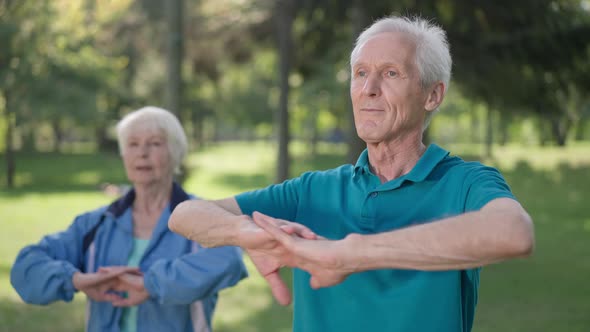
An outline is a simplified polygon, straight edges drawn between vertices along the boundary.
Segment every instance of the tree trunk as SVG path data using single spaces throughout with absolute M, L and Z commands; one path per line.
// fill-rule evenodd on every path
M 63 140 L 63 131 L 60 124 L 58 119 L 52 121 L 51 124 L 54 136 L 54 141 L 53 152 L 57 152 L 62 150 Z
M 350 98 L 348 98 L 349 104 L 349 119 L 348 142 L 347 163 L 355 164 L 360 154 L 366 147 L 366 143 L 358 137 L 354 120 L 354 115 Z M 354 42 L 359 34 L 365 29 L 369 22 L 369 19 L 365 10 L 365 6 L 366 6 L 362 0 L 355 0 L 351 9 L 351 19 L 353 27 L 352 31 L 353 35 L 351 36 Z
M 509 138 L 509 127 L 511 118 L 510 115 L 505 112 L 501 112 L 503 113 L 500 113 L 500 132 L 499 143 L 501 146 L 505 146 L 508 142 Z
M 540 114 L 538 117 L 538 126 L 539 138 L 539 142 L 542 147 L 546 146 L 548 141 L 547 126 L 548 121 L 546 121 Z
M 493 151 L 492 152 L 493 142 L 493 111 L 488 105 L 487 112 L 486 134 L 485 147 L 485 156 L 489 158 L 490 157 L 492 157 Z
M 34 121 L 28 121 L 28 125 L 26 126 L 26 130 L 22 130 L 24 128 L 21 128 L 21 134 L 22 141 L 21 150 L 24 151 L 34 151 L 36 150 L 35 139 L 35 135 L 37 131 L 35 130 L 37 125 Z
M 308 122 L 309 144 L 310 148 L 309 155 L 312 160 L 316 158 L 317 154 L 317 147 L 319 140 L 319 134 L 318 121 L 319 111 L 317 107 L 314 107 L 310 112 Z
M 551 128 L 554 140 L 558 146 L 562 147 L 566 145 L 566 141 L 568 132 L 570 127 L 570 121 L 559 116 L 555 116 L 550 119 L 551 123 Z
M 583 141 L 585 138 L 587 128 L 588 120 L 587 120 L 583 118 L 579 120 L 578 121 L 576 125 L 575 140 L 578 141 Z
M 205 145 L 204 124 L 204 111 L 201 106 L 201 108 L 193 107 L 193 111 L 190 113 L 191 117 L 192 129 L 192 133 L 194 148 L 197 149 Z
M 280 96 L 276 121 L 278 141 L 278 157 L 276 183 L 284 182 L 289 176 L 289 166 L 290 162 L 289 153 L 289 139 L 290 141 L 289 128 L 288 99 L 289 93 L 289 76 L 291 64 L 292 44 L 292 28 L 295 15 L 295 0 L 277 0 L 276 5 L 276 12 L 277 36 L 279 60 L 279 80 Z
M 477 110 L 479 109 L 477 107 L 473 106 L 472 110 L 470 113 L 470 121 L 471 125 L 470 132 L 471 143 L 480 142 L 479 123 L 478 114 Z
M 13 130 L 14 126 L 12 110 L 12 104 L 9 99 L 10 97 L 7 92 L 4 92 L 5 108 L 5 120 L 7 127 L 6 131 L 5 144 L 6 175 L 7 187 L 10 188 L 14 188 L 15 166 L 15 159 L 12 140 L 13 136 Z
M 168 30 L 167 45 L 167 82 L 165 90 L 165 104 L 167 109 L 175 114 L 181 120 L 182 96 L 182 74 L 181 70 L 183 55 L 183 0 L 169 0 L 165 2 L 166 10 L 166 18 Z

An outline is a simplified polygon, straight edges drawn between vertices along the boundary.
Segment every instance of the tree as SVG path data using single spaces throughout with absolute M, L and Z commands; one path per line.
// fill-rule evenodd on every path
M 47 20 L 39 19 L 48 17 L 48 9 L 46 1 L 36 5 L 29 1 L 5 1 L 0 3 L 0 28 L 0 44 L 5 46 L 0 54 L 0 96 L 4 103 L 4 113 L 6 126 L 5 139 L 5 152 L 7 187 L 11 189 L 14 185 L 14 177 L 16 169 L 13 141 L 14 129 L 17 124 L 17 111 L 20 107 L 18 101 L 25 97 L 26 89 L 25 82 L 33 77 L 33 66 L 36 56 L 35 52 L 40 32 L 44 31 Z M 28 30 L 20 29 L 23 22 L 31 23 Z
M 278 142 L 277 182 L 281 182 L 285 180 L 289 177 L 289 121 L 288 100 L 289 96 L 289 78 L 291 66 L 291 55 L 293 46 L 292 33 L 293 23 L 295 15 L 296 5 L 295 0 L 276 0 L 277 40 L 279 59 L 279 68 L 278 73 L 279 77 L 280 99 L 276 118 Z
M 183 0 L 170 0 L 166 2 L 167 38 L 167 45 L 166 47 L 167 53 L 166 57 L 167 61 L 167 80 L 165 89 L 166 91 L 166 107 L 180 118 L 182 106 L 183 86 L 182 73 L 183 51 L 184 40 L 183 27 Z

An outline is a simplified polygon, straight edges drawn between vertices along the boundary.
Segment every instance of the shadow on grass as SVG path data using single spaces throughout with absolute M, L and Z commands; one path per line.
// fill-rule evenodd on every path
M 22 302 L 6 298 L 0 298 L 0 332 L 12 332 L 17 331 L 22 332 L 26 331 L 45 332 L 53 332 L 57 331 L 64 332 L 78 332 L 83 331 L 84 325 L 85 302 L 81 299 L 70 303 L 56 303 L 46 306 L 35 306 L 26 304 Z
M 4 264 L 0 264 L 0 279 L 6 278 L 8 281 L 9 277 L 11 266 Z
M 239 173 L 228 173 L 214 177 L 214 182 L 229 188 L 237 192 L 241 192 L 254 189 L 263 188 L 276 182 L 274 169 L 272 173 L 264 172 L 250 173 L 246 175 Z M 307 157 L 299 158 L 294 158 L 290 167 L 290 171 L 291 177 L 296 177 L 307 171 L 321 170 L 325 170 L 337 167 L 343 164 L 343 157 L 337 153 L 319 154 L 313 160 Z
M 237 192 L 245 190 L 261 188 L 266 186 L 272 183 L 274 178 L 269 174 L 258 173 L 254 174 L 244 175 L 236 173 L 230 173 L 215 177 L 214 182 L 229 188 Z
M 589 217 L 587 199 L 590 192 L 590 166 L 573 167 L 567 164 L 561 164 L 554 170 L 535 170 L 527 163 L 522 161 L 517 163 L 513 170 L 503 171 L 505 177 L 519 201 L 534 214 L 546 214 L 558 216 L 562 218 L 572 217 L 577 218 L 584 216 Z
M 2 290 L 2 294 L 7 294 L 14 293 L 15 298 L 9 297 L 0 297 L 0 332 L 27 331 L 34 332 L 47 332 L 62 331 L 67 332 L 82 331 L 84 326 L 84 321 L 85 303 L 83 297 L 76 297 L 74 301 L 69 303 L 59 302 L 44 306 L 26 304 L 17 298 L 16 292 L 12 291 Z M 5 264 L 0 264 L 0 280 L 9 280 L 10 276 L 10 266 Z M 12 287 L 8 281 L 3 287 Z
M 100 185 L 104 183 L 128 183 L 120 156 L 114 153 L 90 154 L 33 153 L 16 153 L 16 168 L 15 189 L 6 188 L 6 166 L 4 162 L 0 166 L 0 193 L 5 192 L 12 196 L 30 192 L 53 193 L 77 191 L 81 192 L 100 190 Z M 0 159 L 4 159 L 4 155 L 0 155 Z

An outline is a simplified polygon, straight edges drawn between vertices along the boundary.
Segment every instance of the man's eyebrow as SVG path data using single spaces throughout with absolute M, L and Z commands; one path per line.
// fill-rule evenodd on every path
M 394 67 L 399 69 L 403 68 L 398 64 L 393 62 L 388 62 L 382 63 L 377 66 L 379 68 Z M 363 62 L 357 62 L 351 66 L 354 68 L 355 68 L 363 66 L 367 66 L 367 63 Z

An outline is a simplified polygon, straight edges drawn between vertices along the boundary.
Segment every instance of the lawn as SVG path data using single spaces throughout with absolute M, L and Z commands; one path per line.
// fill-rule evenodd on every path
M 495 148 L 494 158 L 486 161 L 500 168 L 517 196 L 533 217 L 536 229 L 537 247 L 533 258 L 517 260 L 486 267 L 483 271 L 474 332 L 511 331 L 590 331 L 590 206 L 587 199 L 590 193 L 590 144 L 579 143 L 563 149 L 512 146 Z M 27 305 L 20 300 L 9 284 L 9 272 L 13 259 L 21 247 L 37 240 L 44 234 L 65 228 L 77 214 L 107 203 L 114 198 L 101 192 L 101 183 L 126 183 L 121 162 L 116 154 L 18 154 L 17 189 L 8 191 L 4 185 L 4 163 L 0 167 L 0 220 L 2 239 L 0 243 L 0 331 L 83 331 L 84 299 L 79 294 L 72 303 L 60 303 L 42 307 Z M 274 149 L 267 143 L 227 143 L 207 147 L 196 153 L 191 154 L 187 162 L 190 172 L 185 184 L 188 190 L 204 198 L 220 198 L 271 183 L 274 175 Z M 251 276 L 236 287 L 222 292 L 214 321 L 215 331 L 290 332 L 291 308 L 276 306 L 266 285 L 246 258 Z M 292 174 L 296 175 L 306 170 L 330 168 L 343 162 L 344 146 L 321 146 L 317 158 L 306 157 L 303 147 L 295 145 Z M 479 146 L 447 146 L 465 159 L 478 159 Z

